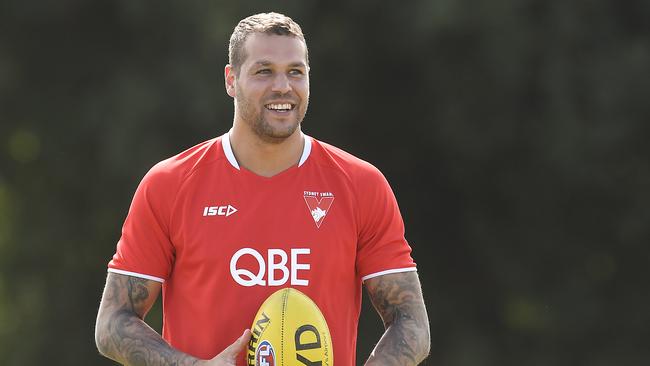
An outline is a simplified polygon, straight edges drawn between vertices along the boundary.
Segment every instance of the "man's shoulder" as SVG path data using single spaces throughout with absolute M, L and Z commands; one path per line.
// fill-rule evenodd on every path
M 205 165 L 211 164 L 219 159 L 218 149 L 215 148 L 221 144 L 221 137 L 217 137 L 200 143 L 177 154 L 161 161 L 154 165 L 145 176 L 145 180 L 153 180 L 169 184 L 182 182 L 184 180 L 196 170 Z
M 371 177 L 381 175 L 379 169 L 369 162 L 358 157 L 340 148 L 325 142 L 315 139 L 314 139 L 316 147 L 320 152 L 318 155 L 318 159 L 320 164 L 328 165 L 333 168 L 340 170 L 353 179 L 357 179 L 365 177 Z

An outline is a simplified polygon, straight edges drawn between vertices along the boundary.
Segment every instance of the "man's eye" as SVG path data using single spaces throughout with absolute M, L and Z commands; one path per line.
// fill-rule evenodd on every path
M 268 74 L 272 71 L 269 69 L 261 69 L 256 72 L 256 74 Z
M 290 74 L 293 75 L 303 75 L 303 74 L 302 70 L 296 69 L 292 69 L 291 71 L 290 69 Z

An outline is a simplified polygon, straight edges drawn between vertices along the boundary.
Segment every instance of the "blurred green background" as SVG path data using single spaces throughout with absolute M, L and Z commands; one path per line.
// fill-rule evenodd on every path
M 432 354 L 425 364 L 451 366 L 474 365 L 650 365 L 650 249 L 650 3 L 646 0 L 609 1 L 471 0 L 359 1 L 199 1 L 83 0 L 33 1 L 4 0 L 0 5 L 0 365 L 111 365 L 94 349 L 93 326 L 107 268 L 134 190 L 144 174 L 155 162 L 226 131 L 232 123 L 232 101 L 224 91 L 222 76 L 230 33 L 239 19 L 254 13 L 273 10 L 286 13 L 301 24 L 310 47 L 312 98 L 303 131 L 372 162 L 386 174 L 398 197 L 425 292 L 433 333 Z M 360 365 L 382 332 L 379 318 L 366 305 L 361 322 L 358 355 Z M 160 329 L 159 305 L 147 320 Z

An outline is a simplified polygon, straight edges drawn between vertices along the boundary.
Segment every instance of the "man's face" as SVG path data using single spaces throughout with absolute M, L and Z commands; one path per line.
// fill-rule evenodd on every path
M 307 111 L 309 96 L 309 79 L 305 45 L 298 37 L 271 35 L 256 33 L 249 36 L 244 44 L 246 58 L 237 76 L 232 68 L 226 67 L 226 86 L 229 95 L 235 98 L 236 118 L 249 125 L 254 133 L 267 142 L 280 142 L 293 134 L 299 126 Z

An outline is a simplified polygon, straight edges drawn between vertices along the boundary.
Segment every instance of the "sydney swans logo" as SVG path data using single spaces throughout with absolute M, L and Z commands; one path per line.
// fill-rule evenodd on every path
M 334 195 L 330 192 L 318 192 L 304 191 L 304 199 L 307 205 L 313 219 L 318 229 L 324 220 L 332 204 L 334 199 Z

